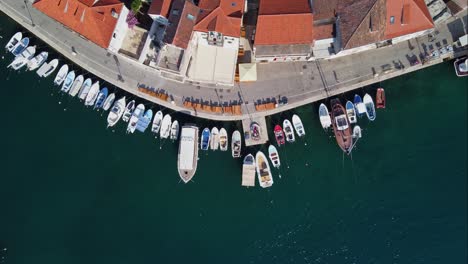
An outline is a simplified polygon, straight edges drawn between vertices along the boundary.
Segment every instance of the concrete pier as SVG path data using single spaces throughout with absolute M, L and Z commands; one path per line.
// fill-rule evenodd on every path
M 242 119 L 243 132 L 245 143 L 246 146 L 250 146 L 259 145 L 265 144 L 269 140 L 268 136 L 268 132 L 265 117 L 256 117 L 254 118 Z M 250 128 L 252 123 L 257 123 L 260 127 L 260 136 L 259 140 L 255 140 L 251 137 L 251 133 Z

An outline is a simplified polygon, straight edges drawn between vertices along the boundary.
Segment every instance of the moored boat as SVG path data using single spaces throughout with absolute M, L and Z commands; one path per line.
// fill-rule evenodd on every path
M 69 91 L 69 93 L 73 98 L 76 95 L 82 86 L 84 81 L 84 76 L 82 75 L 78 75 L 80 76 L 76 77 Z
M 371 96 L 369 94 L 365 94 L 364 99 L 363 97 L 363 102 L 366 108 L 366 114 L 368 118 L 370 121 L 374 121 L 376 117 L 375 106 L 374 108 L 374 103 Z
M 386 103 L 385 92 L 383 88 L 379 88 L 377 89 L 376 98 L 376 105 L 379 110 L 379 108 L 381 109 L 383 108 L 384 110 Z
M 351 101 L 347 101 L 346 104 L 346 112 L 348 117 L 349 123 L 351 123 L 352 124 L 357 122 L 357 118 L 355 110 L 355 106 L 354 105 Z
M 70 71 L 67 75 L 64 82 L 63 83 L 61 90 L 62 92 L 67 93 L 70 89 L 74 81 L 75 77 L 75 73 L 74 71 Z
M 303 124 L 299 116 L 295 114 L 292 117 L 292 123 L 296 132 L 297 133 L 299 137 L 301 137 L 305 136 L 305 130 L 303 126 Z
M 232 154 L 233 158 L 239 158 L 241 155 L 241 150 L 242 144 L 241 135 L 239 131 L 237 130 L 235 130 L 232 135 L 231 146 Z
M 197 168 L 198 156 L 198 127 L 191 125 L 184 125 L 181 131 L 181 135 L 179 144 L 178 159 L 178 171 L 180 177 L 184 183 L 188 183 L 193 177 L 195 173 Z
M 319 118 L 322 126 L 325 130 L 329 128 L 331 125 L 331 120 L 329 112 L 325 104 L 321 103 L 319 107 Z
M 32 59 L 36 51 L 36 47 L 34 46 L 29 46 L 31 47 L 27 47 L 20 55 L 16 56 L 12 63 L 9 66 L 8 64 L 8 68 L 13 68 L 14 70 L 18 70 L 27 64 L 30 59 Z
M 161 125 L 160 132 L 160 137 L 164 139 L 168 138 L 170 135 L 170 131 L 172 122 L 172 118 L 171 117 L 169 114 L 166 114 L 163 118 Z
M 283 130 L 280 125 L 275 125 L 274 129 L 274 133 L 276 141 L 279 147 L 280 146 L 285 144 L 285 139 Z
M 5 47 L 6 51 L 11 52 L 20 42 L 22 38 L 22 34 L 21 32 L 17 32 L 12 36 L 8 42 Z
M 295 141 L 295 137 L 292 124 L 291 123 L 288 119 L 285 119 L 283 122 L 283 130 L 285 134 L 286 138 L 286 141 L 291 143 Z
M 110 111 L 108 115 L 107 121 L 108 123 L 108 127 L 112 127 L 113 126 L 119 121 L 122 116 L 124 111 L 125 111 L 125 102 L 126 104 L 125 96 L 115 102 Z
M 255 172 L 256 174 L 255 168 L 256 170 L 255 160 L 254 156 L 252 154 L 248 154 L 244 159 L 243 162 L 242 177 L 242 181 L 241 185 L 244 186 L 255 186 Z
M 270 145 L 268 149 L 269 157 L 271 162 L 275 168 L 279 168 L 281 163 L 280 164 L 280 160 L 278 152 L 275 146 L 271 145 Z
M 48 56 L 48 52 L 43 51 L 28 61 L 27 65 L 27 69 L 30 71 L 36 70 L 38 68 L 47 60 Z
M 81 100 L 85 100 L 90 90 L 93 83 L 92 82 L 91 78 L 87 78 L 83 83 L 83 84 L 78 93 L 78 98 Z
M 178 139 L 179 133 L 179 124 L 177 120 L 175 120 L 172 124 L 171 126 L 170 139 L 174 141 L 176 141 Z
M 144 104 L 138 104 L 130 119 L 128 123 L 127 129 L 127 133 L 134 133 L 135 129 L 136 129 L 138 120 L 143 116 L 145 109 L 145 108 Z
M 210 138 L 210 132 L 209 128 L 204 128 L 204 130 L 202 132 L 200 146 L 201 144 L 201 150 L 208 150 L 209 146 Z
M 109 110 L 113 103 L 116 97 L 115 93 L 111 93 L 106 99 L 103 104 L 103 107 L 102 107 L 104 111 L 105 111 Z
M 155 115 L 154 119 L 153 119 L 151 131 L 153 133 L 158 134 L 161 126 L 162 118 L 163 120 L 163 115 L 162 111 L 158 111 Z
M 86 97 L 84 105 L 87 106 L 93 106 L 96 100 L 99 93 L 100 89 L 99 81 L 96 81 L 90 88 L 88 93 Z
M 58 66 L 59 61 L 57 60 L 59 59 L 54 59 L 47 63 L 44 63 L 36 72 L 40 78 L 41 77 L 45 78 L 47 77 L 55 71 Z
M 352 149 L 353 143 L 353 139 L 351 133 L 351 128 L 349 124 L 345 109 L 341 104 L 338 98 L 331 100 L 331 107 L 332 111 L 331 114 L 333 121 L 332 123 L 335 136 L 335 138 L 339 146 L 346 154 L 350 154 Z
M 26 38 L 21 39 L 21 41 L 15 45 L 11 52 L 14 56 L 18 56 L 19 55 L 24 51 L 25 51 L 29 44 L 29 40 L 30 41 L 28 37 L 24 37 Z
M 97 109 L 97 110 L 101 109 L 104 104 L 105 100 L 106 100 L 108 95 L 108 91 L 107 87 L 105 87 L 101 89 L 98 95 L 95 103 L 93 109 Z
M 210 142 L 210 146 L 211 150 L 218 150 L 219 146 L 219 130 L 215 127 L 214 126 L 211 130 Z
M 359 117 L 362 117 L 365 113 L 366 115 L 366 108 L 362 100 L 361 96 L 355 94 L 354 99 L 354 103 L 356 112 Z
M 361 126 L 356 125 L 355 127 L 354 125 L 353 132 L 353 138 L 357 138 L 358 139 L 362 137 L 362 131 L 360 127 Z
M 137 123 L 136 130 L 138 130 L 140 132 L 144 133 L 150 124 L 153 116 L 153 111 L 150 109 L 148 109 L 141 118 L 140 117 Z
M 454 61 L 454 66 L 456 74 L 459 77 L 463 77 L 468 76 L 468 56 L 464 56 L 460 58 L 459 58 Z
M 58 86 L 60 86 L 62 84 L 66 77 L 69 69 L 67 64 L 63 64 L 65 65 L 62 65 L 57 74 L 54 80 L 54 84 Z
M 256 155 L 256 164 L 257 174 L 260 186 L 263 188 L 271 187 L 273 184 L 273 180 L 269 164 L 267 159 L 265 155 L 260 151 L 258 151 Z
M 227 151 L 228 149 L 228 138 L 227 131 L 223 128 L 221 128 L 220 131 L 219 136 L 219 140 L 220 150 L 223 151 Z

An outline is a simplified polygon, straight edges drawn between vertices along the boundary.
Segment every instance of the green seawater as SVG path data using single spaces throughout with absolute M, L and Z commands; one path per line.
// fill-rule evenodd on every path
M 269 128 L 296 113 L 301 115 L 308 137 L 280 149 L 282 168 L 274 171 L 275 184 L 270 189 L 240 187 L 242 161 L 232 159 L 229 152 L 200 152 L 199 166 L 193 182 L 186 184 L 180 182 L 177 171 L 177 144 L 156 140 L 150 133 L 126 135 L 122 122 L 114 129 L 106 129 L 106 114 L 86 108 L 77 100 L 59 94 L 52 84 L 53 76 L 39 81 L 35 73 L 25 72 L 18 73 L 5 69 L 13 57 L 3 54 L 5 59 L 0 60 L 0 87 L 2 91 L 0 143 L 0 246 L 8 247 L 6 263 L 90 264 L 197 263 L 300 263 L 375 263 L 382 264 L 405 263 L 412 264 L 467 263 L 467 79 L 457 78 L 449 62 L 381 83 L 386 90 L 387 109 L 378 111 L 375 123 L 359 120 L 364 135 L 350 157 L 344 156 L 331 136 L 322 131 L 317 115 L 318 103 L 266 118 Z M 239 122 L 223 123 L 197 119 L 175 113 L 172 117 L 181 121 L 195 123 L 200 127 L 224 126 L 230 131 L 241 127 Z M 0 18 L 0 47 L 19 28 L 3 14 Z M 51 50 L 50 58 L 59 56 L 33 36 L 40 50 Z M 375 94 L 375 87 L 369 87 L 355 92 Z M 342 102 L 353 97 L 353 92 L 341 96 Z M 259 148 L 244 149 L 244 153 L 255 153 Z M 146 106 L 158 111 L 159 107 L 146 102 Z

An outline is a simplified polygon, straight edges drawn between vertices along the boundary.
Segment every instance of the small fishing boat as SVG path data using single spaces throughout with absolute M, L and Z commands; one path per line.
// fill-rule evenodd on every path
M 285 144 L 285 139 L 283 130 L 280 125 L 275 125 L 274 129 L 274 133 L 276 141 L 279 147 L 280 146 Z
M 78 93 L 82 86 L 84 81 L 84 76 L 82 75 L 78 75 L 80 76 L 76 77 L 69 91 L 69 94 L 73 97 Z
M 220 150 L 223 151 L 227 151 L 228 149 L 228 140 L 227 131 L 223 128 L 221 128 L 220 131 L 219 138 Z
M 98 95 L 95 103 L 93 109 L 97 109 L 98 110 L 102 108 L 106 99 L 107 99 L 108 94 L 108 90 L 107 87 L 105 87 L 101 89 Z
M 27 68 L 29 71 L 33 71 L 35 70 L 44 64 L 48 57 L 48 52 L 43 51 L 30 60 L 29 60 L 27 64 Z
M 378 88 L 377 90 L 376 99 L 376 103 L 377 109 L 384 109 L 386 104 L 385 92 L 383 88 Z
M 181 133 L 181 139 L 179 143 L 178 159 L 177 162 L 179 175 L 182 180 L 187 183 L 191 180 L 195 173 L 197 168 L 198 156 L 198 127 L 191 125 L 183 125 Z
M 109 110 L 113 103 L 116 97 L 115 93 L 111 93 L 105 100 L 103 104 L 103 107 L 102 107 L 104 111 L 105 111 Z
M 201 139 L 201 150 L 208 150 L 209 146 L 210 138 L 210 132 L 209 128 L 205 128 L 202 132 Z
M 357 122 L 357 118 L 354 105 L 351 101 L 347 101 L 346 104 L 346 112 L 348 117 L 349 123 L 353 124 Z
M 211 150 L 218 150 L 219 146 L 219 130 L 215 127 L 214 126 L 211 130 L 210 142 L 210 146 Z
M 295 130 L 299 137 L 301 137 L 305 136 L 305 131 L 301 120 L 298 115 L 293 115 L 292 120 L 293 125 Z
M 81 100 L 85 100 L 90 90 L 92 85 L 92 81 L 91 78 L 87 78 L 84 82 L 78 93 L 78 98 Z
M 124 111 L 125 111 L 125 105 L 126 101 L 125 96 L 115 102 L 110 111 L 108 115 L 107 121 L 108 123 L 108 127 L 112 127 L 113 126 L 119 121 L 122 116 Z
M 137 123 L 136 130 L 138 130 L 140 132 L 144 133 L 150 124 L 153 116 L 153 111 L 150 109 L 148 109 L 141 118 L 140 117 Z
M 365 113 L 366 115 L 366 108 L 363 102 L 362 103 L 362 99 L 359 95 L 355 94 L 354 99 L 354 103 L 356 112 L 359 117 L 362 117 Z
M 260 140 L 261 134 L 260 128 L 261 130 L 261 128 L 259 124 L 255 122 L 252 122 L 250 126 L 250 135 L 252 139 L 256 141 Z
M 86 97 L 84 105 L 87 106 L 93 106 L 96 100 L 100 90 L 100 86 L 99 81 L 96 81 L 91 87 Z
M 125 108 L 125 110 L 123 114 L 122 119 L 124 122 L 128 122 L 135 108 L 136 102 L 135 104 L 135 100 L 133 100 L 129 102 Z
M 232 153 L 233 158 L 239 158 L 241 155 L 241 150 L 242 144 L 241 135 L 239 131 L 237 130 L 235 130 L 232 135 L 231 145 Z
M 55 71 L 57 67 L 59 62 L 58 59 L 54 59 L 47 63 L 44 63 L 36 72 L 40 78 L 41 77 L 45 78 L 47 77 Z
M 6 67 L 9 68 L 13 68 L 14 70 L 18 70 L 27 64 L 28 60 L 22 57 L 18 56 Z
M 325 104 L 321 103 L 319 107 L 319 116 L 322 127 L 326 130 L 331 126 L 331 120 L 329 112 Z
M 286 138 L 286 141 L 291 143 L 294 142 L 295 142 L 295 137 L 292 124 L 291 123 L 288 119 L 285 119 L 283 122 L 283 130 L 285 134 Z
M 255 186 L 255 167 L 256 169 L 255 163 L 255 159 L 253 155 L 249 154 L 244 158 L 243 162 L 242 177 L 242 186 Z
M 335 138 L 339 146 L 346 154 L 350 154 L 352 149 L 353 143 L 353 139 L 351 135 L 351 127 L 348 122 L 348 120 L 345 109 L 341 104 L 338 98 L 331 100 L 331 108 L 332 110 L 331 115 L 333 120 L 333 124 L 332 122 Z
M 137 126 L 137 123 L 142 116 L 143 116 L 145 109 L 145 108 L 144 104 L 138 104 L 130 119 L 128 123 L 127 129 L 127 133 L 134 133 L 135 130 Z
M 75 77 L 75 73 L 76 72 L 72 71 L 67 74 L 67 75 L 64 82 L 63 83 L 61 90 L 62 92 L 67 93 L 70 89 L 74 81 Z
M 371 96 L 369 94 L 365 94 L 364 99 L 363 97 L 363 102 L 366 108 L 366 114 L 368 118 L 370 121 L 374 121 L 376 117 L 375 106 L 374 108 L 374 103 Z
M 7 52 L 11 52 L 20 42 L 22 38 L 22 34 L 21 32 L 17 32 L 12 36 L 6 45 L 5 48 Z
M 174 141 L 176 141 L 178 139 L 179 131 L 179 124 L 177 120 L 175 120 L 172 124 L 171 126 L 170 139 Z
M 168 114 L 166 114 L 163 119 L 161 125 L 160 132 L 160 136 L 162 139 L 166 139 L 170 136 L 170 132 L 172 121 L 172 119 L 170 115 Z
M 11 53 L 15 56 L 17 56 L 19 55 L 24 51 L 25 51 L 29 44 L 29 39 L 30 38 L 26 37 L 22 39 L 21 40 L 18 44 L 17 42 L 16 46 L 12 49 Z
M 33 58 L 34 55 L 36 51 L 36 47 L 34 46 L 29 46 L 31 47 L 27 47 L 21 54 L 16 57 L 10 65 L 8 65 L 8 68 L 13 68 L 14 70 L 18 70 L 27 64 L 28 61 Z
M 163 114 L 162 111 L 158 111 L 155 116 L 152 125 L 151 132 L 155 133 L 155 134 L 159 133 L 160 127 L 161 127 L 161 123 L 163 118 Z
M 361 126 L 356 125 L 355 127 L 354 125 L 353 132 L 353 138 L 357 138 L 358 139 L 362 137 L 362 131 L 360 127 Z
M 268 149 L 269 156 L 270 160 L 273 165 L 273 167 L 278 168 L 280 167 L 280 160 L 278 152 L 274 145 L 270 145 Z
M 466 56 L 462 56 L 464 57 L 459 58 L 454 61 L 454 66 L 456 74 L 459 77 L 463 77 L 468 76 L 468 57 Z
M 60 86 L 62 84 L 66 77 L 69 69 L 67 64 L 63 64 L 65 65 L 62 65 L 57 74 L 54 80 L 54 84 L 58 86 Z
M 260 151 L 258 151 L 256 155 L 256 164 L 257 174 L 260 186 L 263 188 L 271 187 L 273 184 L 273 180 L 269 164 L 267 159 L 265 155 Z

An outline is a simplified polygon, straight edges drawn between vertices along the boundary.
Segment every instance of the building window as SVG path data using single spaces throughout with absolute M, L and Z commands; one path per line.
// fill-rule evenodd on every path
M 236 5 L 235 1 L 234 3 L 233 1 L 231 4 L 232 7 L 235 7 Z
M 174 9 L 172 12 L 172 14 L 177 16 L 178 14 L 179 16 L 179 10 L 178 9 Z
M 392 16 L 390 18 L 390 24 L 394 24 L 395 20 L 395 18 L 396 17 Z
M 193 15 L 189 14 L 187 14 L 187 18 L 190 20 L 194 21 L 195 19 L 195 17 Z
M 116 33 L 113 33 L 113 38 L 116 38 Z

